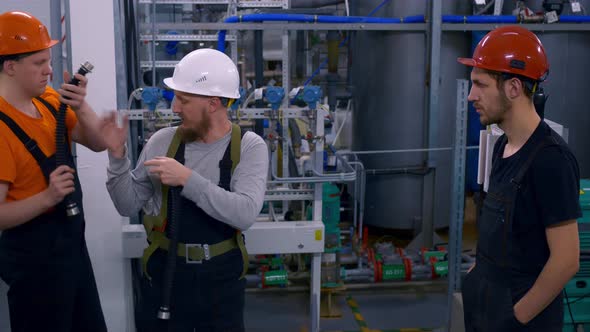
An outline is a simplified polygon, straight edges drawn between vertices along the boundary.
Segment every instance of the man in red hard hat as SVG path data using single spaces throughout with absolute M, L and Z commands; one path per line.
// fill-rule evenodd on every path
M 478 43 L 472 58 L 458 58 L 460 63 L 473 67 L 471 74 L 472 87 L 468 99 L 472 101 L 483 125 L 497 124 L 504 132 L 494 147 L 489 188 L 484 200 L 478 222 L 479 237 L 475 267 L 468 273 L 463 282 L 463 297 L 466 331 L 563 331 L 563 287 L 579 270 L 579 238 L 576 218 L 582 217 L 579 202 L 579 171 L 576 159 L 562 138 L 546 124 L 538 114 L 533 99 L 548 73 L 549 66 L 544 48 L 537 36 L 520 26 L 504 26 L 490 32 Z
M 87 78 L 76 73 L 79 85 L 65 84 L 57 91 L 47 85 L 52 74 L 50 48 L 59 42 L 50 38 L 46 28 L 38 19 L 26 13 L 14 11 L 0 14 L 0 153 L 2 160 L 0 167 L 0 276 L 9 286 L 8 301 L 12 332 L 45 331 L 91 331 L 102 332 L 107 330 L 87 249 L 84 234 L 85 225 L 80 184 L 69 148 L 71 141 L 79 143 L 95 151 L 103 151 L 120 137 L 126 137 L 126 130 L 117 128 L 114 114 L 101 120 L 85 101 Z M 62 140 L 68 155 L 67 165 L 56 166 L 56 120 L 61 102 L 67 105 L 65 119 L 67 139 Z M 81 210 L 75 217 L 68 217 L 62 201 L 68 194 Z M 69 74 L 64 73 L 64 80 L 69 81 Z

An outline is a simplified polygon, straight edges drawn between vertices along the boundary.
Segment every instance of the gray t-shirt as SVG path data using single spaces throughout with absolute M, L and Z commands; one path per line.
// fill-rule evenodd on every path
M 252 132 L 246 132 L 242 139 L 240 161 L 233 174 L 230 185 L 231 192 L 218 186 L 220 177 L 219 162 L 222 159 L 231 137 L 231 131 L 222 138 L 212 143 L 194 142 L 185 145 L 185 166 L 192 169 L 192 174 L 181 192 L 184 197 L 194 202 L 210 216 L 240 230 L 247 230 L 255 221 L 263 205 L 269 163 L 267 145 L 261 137 Z M 162 197 L 161 192 L 161 183 L 158 177 L 149 174 L 144 162 L 159 156 L 165 156 L 177 127 L 160 129 L 149 140 L 142 151 L 134 170 L 130 171 L 130 162 L 128 158 L 118 159 L 109 154 L 107 189 L 118 212 L 124 216 L 135 215 L 142 207 L 147 215 L 159 215 Z

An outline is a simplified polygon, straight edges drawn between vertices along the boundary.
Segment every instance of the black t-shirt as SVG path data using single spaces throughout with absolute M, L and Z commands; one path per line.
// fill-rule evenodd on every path
M 512 258 L 513 266 L 528 266 L 540 270 L 545 264 L 549 257 L 549 249 L 545 232 L 546 227 L 568 220 L 576 219 L 582 216 L 579 200 L 579 170 L 577 161 L 564 140 L 543 121 L 539 125 L 522 148 L 510 157 L 502 158 L 507 139 L 500 139 L 494 148 L 494 155 L 495 171 L 490 176 L 490 181 L 508 182 L 515 177 L 532 152 L 533 148 L 551 134 L 556 139 L 560 146 L 549 146 L 542 149 L 538 152 L 522 181 L 522 185 L 517 195 L 513 213 L 513 228 L 514 236 Z

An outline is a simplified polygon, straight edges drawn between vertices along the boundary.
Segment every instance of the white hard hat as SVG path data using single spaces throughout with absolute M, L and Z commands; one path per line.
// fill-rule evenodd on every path
M 171 89 L 178 91 L 199 95 L 221 97 L 236 99 L 240 99 L 239 86 L 239 74 L 236 66 L 232 60 L 225 54 L 219 51 L 212 49 L 204 48 L 193 51 L 182 58 L 176 66 L 172 77 L 164 78 L 164 83 Z

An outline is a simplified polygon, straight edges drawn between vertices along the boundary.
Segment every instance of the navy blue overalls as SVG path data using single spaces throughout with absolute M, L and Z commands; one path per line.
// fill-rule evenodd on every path
M 96 284 L 84 237 L 85 223 L 82 205 L 82 192 L 77 173 L 74 173 L 75 190 L 71 197 L 81 210 L 77 216 L 67 217 L 65 208 L 62 204 L 24 224 L 3 231 L 0 237 L 0 277 L 9 285 L 8 300 L 12 332 L 55 331 L 63 332 L 76 331 L 107 331 L 100 303 Z M 12 119 L 0 111 L 0 117 L 27 148 L 40 166 L 47 183 L 51 172 L 56 168 L 55 155 L 47 157 L 36 144 Z M 41 98 L 37 98 L 50 110 L 55 117 L 57 112 L 53 106 Z M 75 169 L 73 158 L 69 152 L 68 166 Z
M 237 248 L 198 264 L 187 263 L 186 258 L 177 256 L 176 269 L 172 291 L 170 321 L 159 321 L 156 317 L 162 298 L 163 278 L 167 252 L 161 249 L 156 250 L 147 263 L 147 271 L 152 280 L 143 277 L 138 328 L 138 332 L 155 331 L 168 331 L 181 332 L 190 331 L 207 332 L 211 331 L 236 332 L 244 331 L 243 319 L 245 278 L 241 278 L 244 263 L 241 250 Z M 179 219 L 179 242 L 191 244 L 211 244 L 218 243 L 236 236 L 236 229 L 210 216 L 193 202 L 181 196 Z M 220 163 L 220 187 L 228 191 L 230 187 L 232 162 L 230 154 L 230 142 Z M 181 143 L 175 155 L 176 160 L 184 165 L 184 143 Z M 168 203 L 168 215 L 175 212 L 170 210 L 171 202 L 169 198 Z
M 464 279 L 462 288 L 465 326 L 467 332 L 527 331 L 561 332 L 563 319 L 562 295 L 558 296 L 545 310 L 526 325 L 521 324 L 514 316 L 513 307 L 535 282 L 543 267 L 513 260 L 513 243 L 518 240 L 514 237 L 513 215 L 517 194 L 521 187 L 523 178 L 538 152 L 547 146 L 560 146 L 553 136 L 546 136 L 537 145 L 532 148 L 532 152 L 515 176 L 510 182 L 504 183 L 490 176 L 489 190 L 483 202 L 478 227 L 479 236 L 477 245 L 476 266 Z M 498 165 L 497 161 L 501 156 L 503 149 L 499 149 L 493 157 L 492 175 Z M 506 137 L 502 135 L 497 144 L 505 145 Z

